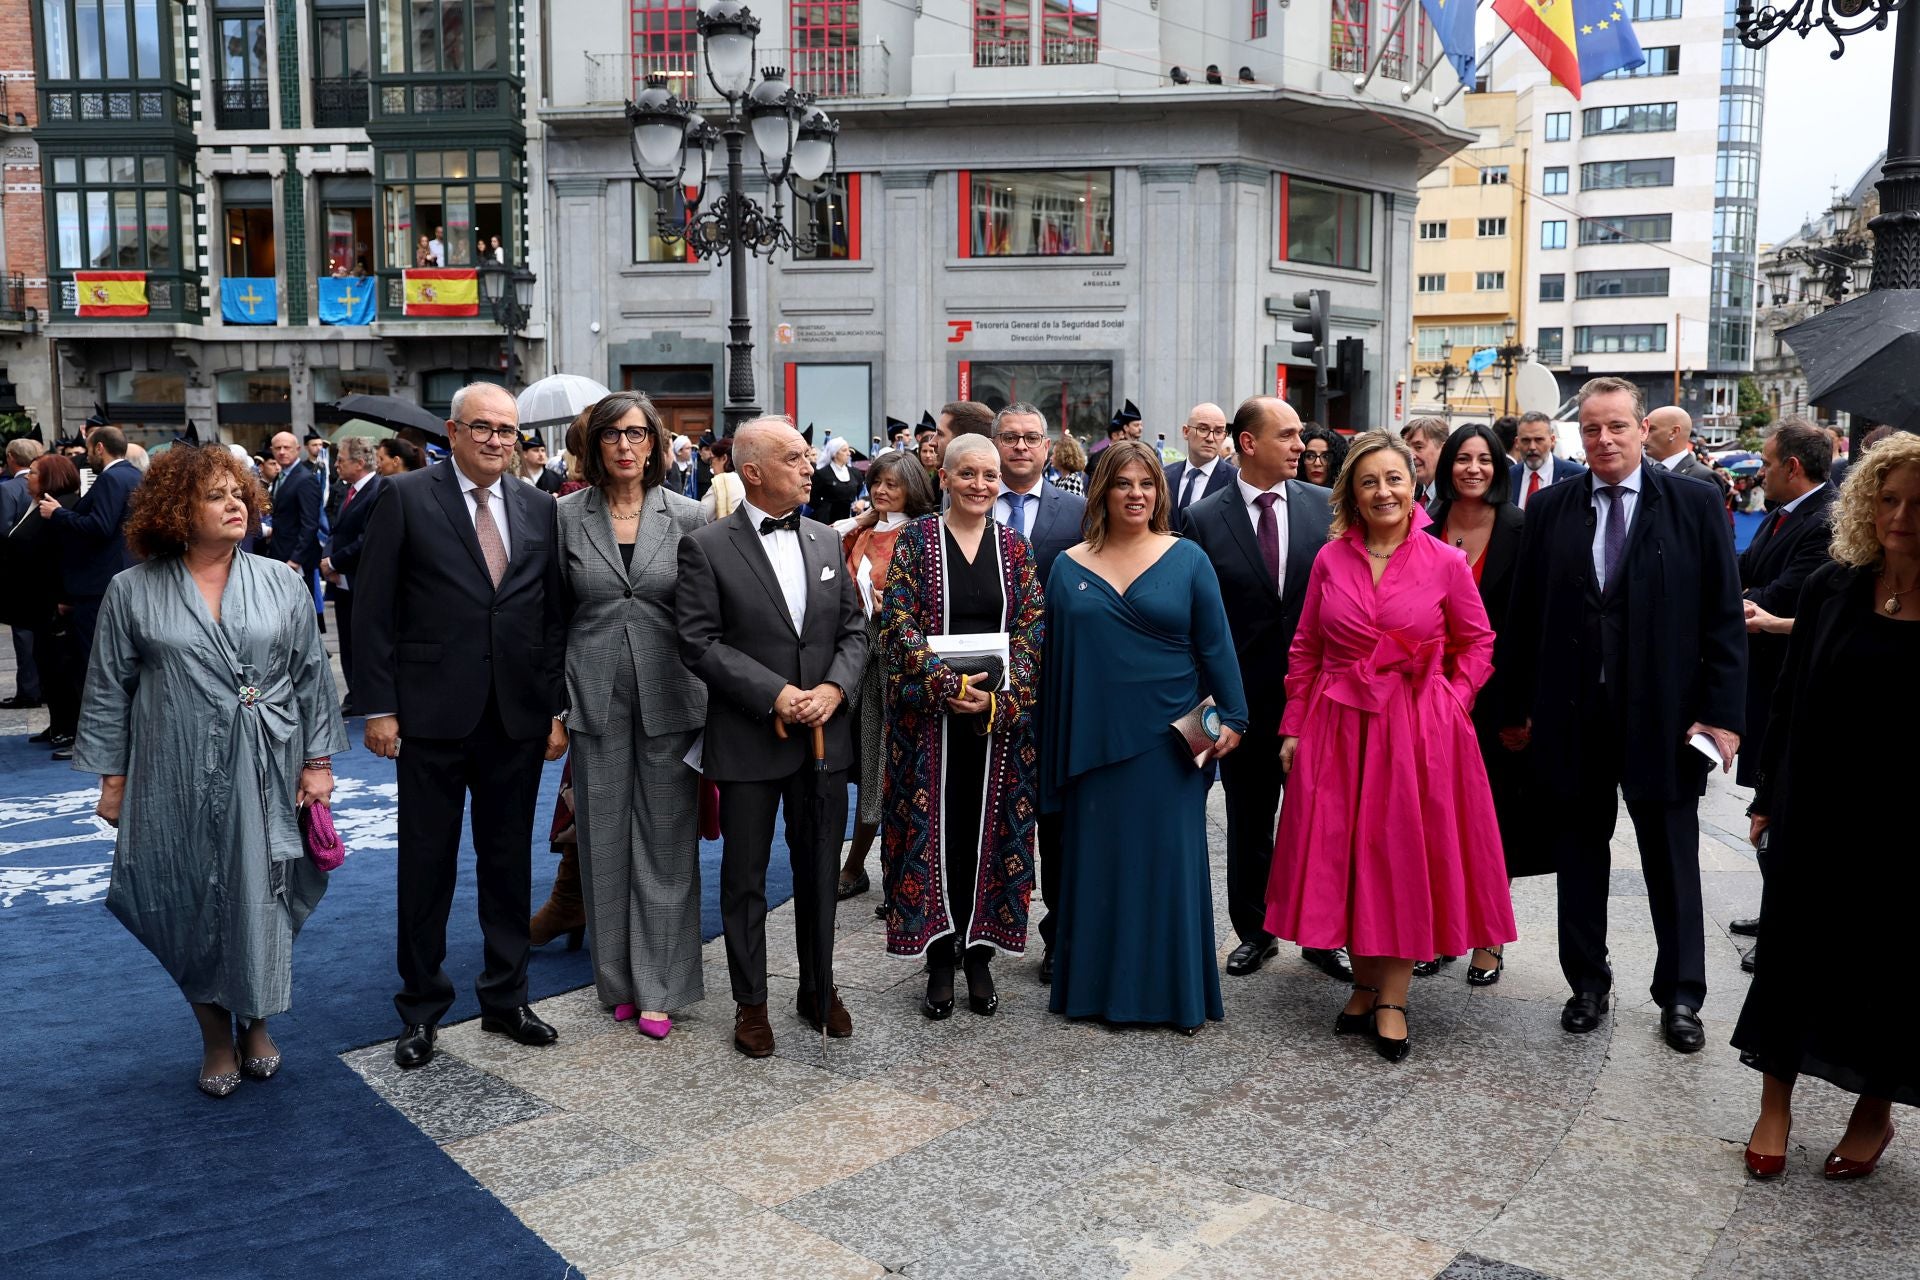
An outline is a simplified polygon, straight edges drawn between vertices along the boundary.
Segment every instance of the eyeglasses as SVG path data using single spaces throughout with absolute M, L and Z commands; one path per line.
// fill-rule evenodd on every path
M 517 425 L 508 424 L 496 425 L 483 422 L 462 422 L 458 420 L 452 420 L 452 424 L 464 428 L 477 443 L 486 443 L 495 439 L 513 440 L 518 434 Z
M 1215 427 L 1207 426 L 1188 426 L 1188 431 L 1197 436 L 1204 439 L 1225 439 L 1228 429 L 1224 426 Z
M 1006 444 L 1014 447 L 1035 448 L 1042 446 L 1047 442 L 1048 438 L 1044 433 L 1002 433 L 995 438 Z
M 601 444 L 613 444 L 623 437 L 629 444 L 637 446 L 649 438 L 650 432 L 644 428 L 636 427 L 623 429 L 616 427 L 606 427 L 597 432 L 597 438 Z

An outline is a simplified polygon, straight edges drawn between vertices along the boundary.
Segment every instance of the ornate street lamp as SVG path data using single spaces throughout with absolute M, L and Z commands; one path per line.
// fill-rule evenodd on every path
M 532 316 L 532 295 L 536 276 L 523 266 L 509 268 L 506 264 L 489 260 L 481 264 L 478 269 L 482 293 L 496 322 L 505 331 L 509 383 L 515 382 L 514 369 L 518 362 L 516 339 L 526 328 Z
M 1524 359 L 1528 353 L 1525 345 L 1517 341 L 1517 321 L 1511 316 L 1504 321 L 1504 343 L 1495 350 L 1496 358 L 1503 370 L 1503 414 L 1511 414 L 1513 410 L 1513 380 L 1516 363 Z
M 799 203 L 833 180 L 839 124 L 814 105 L 813 96 L 791 88 L 781 67 L 754 68 L 759 22 L 741 0 L 718 0 L 697 15 L 707 81 L 726 104 L 722 123 L 709 123 L 689 101 L 674 96 L 665 77 L 652 76 L 626 108 L 635 172 L 659 194 L 655 234 L 665 243 L 684 245 L 698 260 L 728 259 L 731 289 L 725 422 L 729 433 L 759 414 L 751 362 L 751 323 L 747 311 L 747 256 L 771 257 L 782 250 L 811 254 L 814 244 L 811 221 L 800 218 Z M 744 143 L 750 132 L 771 197 L 766 208 L 746 194 Z M 723 190 L 709 206 L 705 188 L 716 175 L 717 148 L 723 139 L 727 147 Z M 797 229 L 785 224 L 782 191 L 795 196 Z

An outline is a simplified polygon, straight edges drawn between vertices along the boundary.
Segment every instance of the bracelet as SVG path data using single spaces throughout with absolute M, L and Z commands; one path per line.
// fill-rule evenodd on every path
M 331 765 L 330 758 L 322 758 L 308 759 L 303 762 L 303 768 L 331 772 Z

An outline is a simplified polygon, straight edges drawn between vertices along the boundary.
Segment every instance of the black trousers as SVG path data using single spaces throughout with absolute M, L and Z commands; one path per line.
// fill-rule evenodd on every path
M 1063 851 L 1062 842 L 1064 810 L 1041 813 L 1037 820 L 1036 845 L 1036 875 L 1042 896 L 1048 907 L 1047 915 L 1036 926 L 1047 953 L 1052 953 L 1057 931 L 1054 910 L 1060 899 Z
M 352 594 L 351 589 L 335 588 L 333 599 L 339 634 L 338 646 L 345 691 L 343 701 L 346 706 L 356 706 L 353 695 Z
M 16 661 L 16 696 L 30 701 L 39 700 L 44 696 L 40 673 L 35 657 L 35 632 L 30 628 L 15 626 L 10 628 Z
M 1555 840 L 1558 895 L 1559 956 L 1564 976 L 1574 993 L 1604 994 L 1613 985 L 1606 938 L 1611 872 L 1609 843 L 1617 822 L 1618 791 L 1626 750 L 1651 751 L 1682 749 L 1676 744 L 1623 744 L 1614 713 L 1601 709 L 1585 716 L 1584 753 L 1590 763 L 1575 792 L 1563 799 Z M 1650 993 L 1662 1008 L 1678 1004 L 1701 1008 L 1706 996 L 1704 925 L 1699 860 L 1698 797 L 1672 802 L 1630 794 L 1625 801 L 1638 843 L 1658 951 Z
M 484 941 L 484 967 L 475 987 L 483 1012 L 506 1013 L 527 1002 L 532 831 L 545 747 L 543 739 L 515 739 L 506 734 L 492 694 L 478 725 L 466 739 L 433 739 L 403 736 L 398 758 L 397 963 L 403 987 L 394 1004 L 404 1022 L 437 1024 L 454 1002 L 454 987 L 444 970 L 446 929 L 456 884 L 462 811 L 469 801 L 478 893 L 478 914 Z
M 85 669 L 71 616 L 57 616 L 42 627 L 33 629 L 34 651 L 38 658 L 42 693 L 49 712 L 49 728 L 55 735 L 70 736 L 76 732 L 79 708 L 81 704 Z
M 1239 747 L 1219 762 L 1220 777 L 1225 793 L 1227 825 L 1227 882 L 1229 917 L 1236 934 L 1243 943 L 1263 944 L 1272 938 L 1265 927 L 1267 886 L 1273 859 L 1277 818 L 1285 779 L 1279 765 L 1281 740 L 1278 734 L 1278 716 L 1254 718 Z
M 811 762 L 782 780 L 718 783 L 723 844 L 721 867 L 721 914 L 732 992 L 737 1004 L 762 1004 L 768 999 L 765 933 L 766 877 L 777 810 L 784 804 L 785 827 L 794 887 L 794 909 L 801 992 L 813 993 L 832 983 L 830 947 L 835 925 L 838 868 L 847 815 L 846 770 L 830 772 L 821 781 Z M 830 834 L 807 846 L 807 819 L 818 786 L 825 790 L 823 821 Z M 829 962 L 823 972 L 815 962 L 815 947 L 824 942 Z

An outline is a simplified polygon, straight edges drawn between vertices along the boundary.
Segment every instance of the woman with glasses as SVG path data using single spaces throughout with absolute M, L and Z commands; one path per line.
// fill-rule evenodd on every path
M 675 619 L 678 541 L 705 522 L 698 504 L 664 484 L 670 461 L 669 436 L 658 410 L 640 393 L 621 391 L 603 398 L 586 415 L 582 469 L 588 487 L 559 500 L 558 519 L 563 594 L 568 622 L 566 671 L 576 833 L 598 994 L 619 1021 L 635 1016 L 642 1034 L 664 1040 L 671 1028 L 670 1012 L 703 998 L 698 861 L 698 775 L 684 760 L 707 715 L 705 686 L 689 678 L 679 659 Z
M 1304 424 L 1301 437 L 1303 450 L 1299 466 L 1299 479 L 1323 488 L 1331 489 L 1345 461 L 1348 447 L 1346 440 L 1330 429 L 1318 423 L 1309 422 Z

